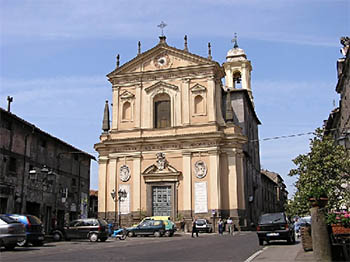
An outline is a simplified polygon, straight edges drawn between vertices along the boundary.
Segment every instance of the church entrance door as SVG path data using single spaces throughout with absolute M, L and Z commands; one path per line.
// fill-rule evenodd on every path
M 172 205 L 171 201 L 172 193 L 171 186 L 153 186 L 152 189 L 152 215 L 155 216 L 171 216 Z

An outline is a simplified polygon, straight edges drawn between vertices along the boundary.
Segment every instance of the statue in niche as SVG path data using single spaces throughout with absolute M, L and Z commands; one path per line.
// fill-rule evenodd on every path
M 130 170 L 128 166 L 126 165 L 122 165 L 120 168 L 120 177 L 121 181 L 126 182 L 129 180 L 131 175 L 130 174 Z
M 195 174 L 197 178 L 201 178 L 200 179 L 205 177 L 207 173 L 207 168 L 205 164 L 206 163 L 201 160 L 198 160 L 195 164 Z

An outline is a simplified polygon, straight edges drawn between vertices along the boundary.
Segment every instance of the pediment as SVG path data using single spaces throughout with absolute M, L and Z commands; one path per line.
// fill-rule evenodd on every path
M 142 175 L 146 175 L 157 174 L 162 175 L 166 173 L 181 173 L 175 168 L 168 164 L 164 169 L 158 169 L 160 168 L 156 165 L 154 164 L 146 168 L 142 174 Z
M 177 91 L 179 89 L 178 86 L 174 85 L 161 81 L 158 82 L 144 89 L 148 93 L 156 89 L 161 88 L 166 88 L 171 89 Z
M 145 169 L 142 173 L 142 177 L 143 176 L 146 183 L 151 182 L 174 182 L 179 181 L 179 177 L 181 173 L 181 172 L 169 164 L 165 157 L 165 153 L 157 153 L 157 157 L 156 164 L 151 165 Z
M 191 89 L 191 92 L 196 93 L 202 92 L 206 92 L 207 91 L 206 87 L 203 86 L 199 84 L 194 85 Z
M 120 96 L 121 99 L 132 99 L 136 96 L 133 94 L 128 91 L 124 91 Z
M 171 47 L 166 44 L 161 43 L 149 50 L 137 56 L 133 59 L 124 64 L 106 76 L 111 77 L 117 75 L 133 73 L 157 71 L 158 70 L 163 70 L 181 68 L 192 66 L 205 65 L 219 65 L 218 63 L 207 58 L 196 55 L 184 50 L 176 49 L 178 48 Z

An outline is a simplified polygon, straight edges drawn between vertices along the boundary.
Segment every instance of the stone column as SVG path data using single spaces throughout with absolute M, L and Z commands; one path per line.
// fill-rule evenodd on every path
M 113 99 L 112 116 L 112 129 L 118 129 L 119 111 L 119 87 L 117 86 L 113 86 Z
M 214 151 L 209 151 L 209 160 L 210 164 L 209 173 L 210 182 L 209 191 L 209 201 L 210 209 L 220 210 L 221 206 L 221 198 L 220 177 L 220 170 L 219 159 L 220 155 L 218 150 L 212 150 Z
M 187 212 L 190 211 L 189 214 L 185 214 L 186 217 L 190 217 L 190 216 L 192 212 L 192 197 L 193 199 L 192 190 L 192 178 L 191 157 L 191 152 L 184 152 L 182 153 L 183 157 L 183 210 Z

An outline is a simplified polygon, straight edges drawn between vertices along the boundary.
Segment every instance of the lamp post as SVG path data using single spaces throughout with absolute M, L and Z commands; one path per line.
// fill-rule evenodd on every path
M 119 229 L 121 226 L 121 201 L 124 201 L 127 196 L 127 191 L 126 193 L 125 189 L 119 189 L 117 193 L 116 193 L 114 189 L 113 189 L 111 193 L 110 193 L 112 198 L 114 202 L 118 201 L 119 202 L 118 209 L 118 223 Z M 114 220 L 116 223 L 116 213 L 115 211 L 115 216 Z M 117 195 L 118 193 L 118 198 L 116 197 Z

